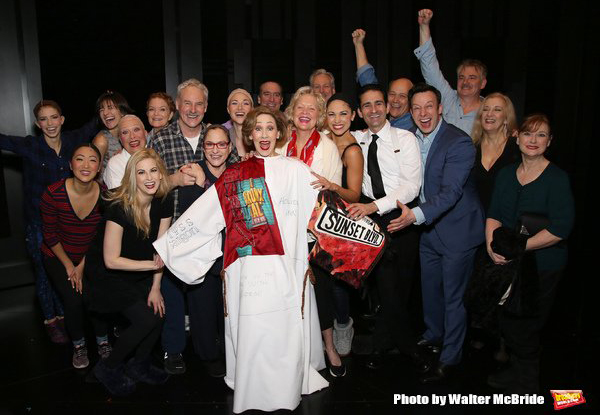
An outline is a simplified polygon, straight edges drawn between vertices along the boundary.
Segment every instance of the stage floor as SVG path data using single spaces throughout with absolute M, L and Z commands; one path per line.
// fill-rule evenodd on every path
M 0 371 L 0 415 L 35 414 L 128 414 L 231 414 L 232 393 L 221 379 L 209 378 L 189 347 L 186 355 L 187 371 L 184 375 L 172 376 L 164 386 L 154 387 L 141 384 L 132 396 L 125 398 L 111 398 L 99 383 L 90 383 L 89 369 L 76 371 L 71 365 L 71 347 L 54 345 L 46 337 L 35 302 L 33 286 L 26 286 L 0 291 L 0 349 L 3 367 Z M 564 336 L 556 333 L 545 336 L 541 373 L 543 405 L 432 405 L 433 395 L 447 397 L 451 394 L 472 394 L 489 396 L 502 392 L 486 386 L 485 378 L 495 365 L 489 349 L 476 350 L 466 346 L 463 362 L 458 373 L 446 384 L 431 386 L 419 385 L 416 374 L 407 360 L 398 354 L 388 356 L 385 367 L 374 372 L 364 366 L 366 356 L 354 354 L 344 359 L 348 367 L 348 376 L 336 380 L 324 372 L 330 382 L 330 388 L 302 398 L 301 405 L 292 413 L 310 415 L 329 414 L 493 414 L 510 413 L 541 414 L 554 412 L 550 389 L 582 389 L 587 403 L 567 409 L 565 414 L 591 412 L 594 405 L 598 346 L 586 345 L 576 336 Z M 429 399 L 429 404 L 404 405 L 400 403 L 394 405 L 394 394 L 415 398 Z M 368 340 L 368 320 L 362 320 L 356 325 L 362 340 Z M 90 349 L 91 367 L 96 359 L 95 350 Z

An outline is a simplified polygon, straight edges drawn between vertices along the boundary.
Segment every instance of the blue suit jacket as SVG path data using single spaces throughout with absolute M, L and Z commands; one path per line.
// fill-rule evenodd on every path
M 445 247 L 451 251 L 456 252 L 468 250 L 482 243 L 485 239 L 484 230 L 485 216 L 476 189 L 472 172 L 476 157 L 476 151 L 471 139 L 464 131 L 442 120 L 442 124 L 430 149 L 426 160 L 424 179 L 422 186 L 426 202 L 419 205 L 425 217 L 426 232 L 436 232 Z M 410 130 L 416 132 L 416 128 Z

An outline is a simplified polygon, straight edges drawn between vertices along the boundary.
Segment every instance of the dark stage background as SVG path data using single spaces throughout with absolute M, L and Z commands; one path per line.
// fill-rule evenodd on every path
M 551 159 L 570 173 L 577 206 L 577 224 L 570 240 L 570 265 L 560 290 L 553 317 L 554 335 L 571 336 L 576 343 L 598 338 L 598 325 L 591 321 L 597 283 L 592 258 L 597 248 L 593 233 L 592 199 L 597 187 L 592 167 L 597 151 L 596 139 L 598 98 L 598 12 L 593 1 L 564 2 L 532 0 L 483 1 L 303 0 L 221 0 L 215 1 L 165 0 L 82 2 L 58 0 L 36 0 L 36 9 L 43 97 L 61 102 L 66 118 L 65 129 L 76 128 L 93 116 L 95 98 L 106 89 L 122 91 L 138 114 L 144 115 L 146 98 L 150 92 L 166 90 L 172 93 L 177 83 L 191 75 L 202 79 L 210 90 L 209 108 L 205 120 L 212 123 L 224 122 L 228 118 L 225 109 L 227 92 L 238 86 L 257 93 L 259 83 L 269 79 L 279 80 L 284 86 L 287 101 L 296 88 L 306 84 L 312 69 L 324 67 L 335 74 L 337 90 L 352 94 L 356 91 L 354 51 L 350 33 L 359 26 L 367 30 L 366 47 L 368 56 L 382 82 L 403 75 L 418 81 L 423 80 L 413 50 L 418 45 L 417 11 L 422 8 L 433 8 L 432 35 L 444 75 L 455 86 L 455 66 L 464 57 L 477 57 L 489 66 L 488 83 L 484 93 L 500 91 L 509 95 L 515 103 L 518 117 L 536 111 L 546 112 L 555 125 Z

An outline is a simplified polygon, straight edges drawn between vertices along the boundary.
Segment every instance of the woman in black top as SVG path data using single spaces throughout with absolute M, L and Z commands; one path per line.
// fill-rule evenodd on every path
M 106 223 L 104 231 L 99 232 L 86 258 L 85 271 L 89 306 L 91 310 L 103 313 L 119 313 L 131 323 L 119 336 L 109 357 L 100 361 L 94 369 L 94 374 L 113 395 L 127 395 L 135 390 L 135 380 L 151 384 L 160 384 L 166 382 L 168 376 L 164 371 L 150 365 L 150 353 L 160 334 L 165 307 L 160 290 L 163 264 L 153 248 L 152 243 L 169 228 L 173 212 L 173 202 L 168 193 L 167 175 L 163 162 L 153 149 L 143 149 L 135 153 L 127 163 L 122 185 L 109 194 L 105 215 Z M 131 353 L 133 358 L 123 365 Z
M 571 231 L 574 220 L 574 203 L 567 173 L 546 159 L 545 152 L 553 140 L 548 119 L 544 114 L 534 114 L 525 118 L 519 129 L 517 140 L 521 154 L 521 162 L 508 165 L 498 173 L 486 220 L 486 245 L 489 256 L 495 264 L 504 265 L 509 262 L 492 249 L 493 232 L 501 226 L 514 230 L 522 217 L 533 214 L 546 220 L 538 220 L 543 229 L 537 231 L 530 227 L 529 236 L 524 247 L 526 256 L 532 257 L 533 267 L 521 267 L 520 285 L 514 281 L 511 296 L 520 300 L 520 308 L 507 310 L 504 306 L 500 321 L 501 332 L 511 353 L 509 368 L 490 376 L 488 383 L 495 387 L 507 388 L 507 393 L 538 393 L 540 333 L 551 309 L 560 277 L 567 263 L 567 249 L 564 241 Z
M 343 376 L 344 370 L 339 355 L 344 356 L 350 354 L 352 339 L 354 334 L 353 323 L 350 312 L 348 287 L 343 282 L 335 281 L 328 275 L 323 275 L 318 267 L 313 267 L 317 280 L 315 287 L 316 297 L 326 350 L 330 365 L 330 371 L 333 376 Z M 355 139 L 350 132 L 350 127 L 355 115 L 352 103 L 348 98 L 341 94 L 335 94 L 329 99 L 326 110 L 327 124 L 331 132 L 330 137 L 336 145 L 343 163 L 342 180 L 342 186 L 338 185 L 317 174 L 313 173 L 318 179 L 312 184 L 323 190 L 330 190 L 337 193 L 348 203 L 358 202 L 361 194 L 364 161 L 362 151 Z
M 489 205 L 495 178 L 498 171 L 505 166 L 515 162 L 519 159 L 520 153 L 514 137 L 517 126 L 514 107 L 509 97 L 503 94 L 495 92 L 485 97 L 476 115 L 471 136 L 477 151 L 476 163 L 474 167 L 477 188 L 483 207 L 487 211 Z

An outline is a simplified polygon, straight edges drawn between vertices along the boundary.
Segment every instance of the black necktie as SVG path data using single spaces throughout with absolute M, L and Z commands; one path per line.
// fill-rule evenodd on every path
M 379 199 L 385 196 L 385 192 L 384 188 L 380 169 L 377 157 L 377 142 L 376 142 L 379 137 L 373 133 L 371 142 L 368 149 L 368 158 L 367 162 L 368 166 L 368 173 L 371 179 L 372 188 L 375 199 Z

